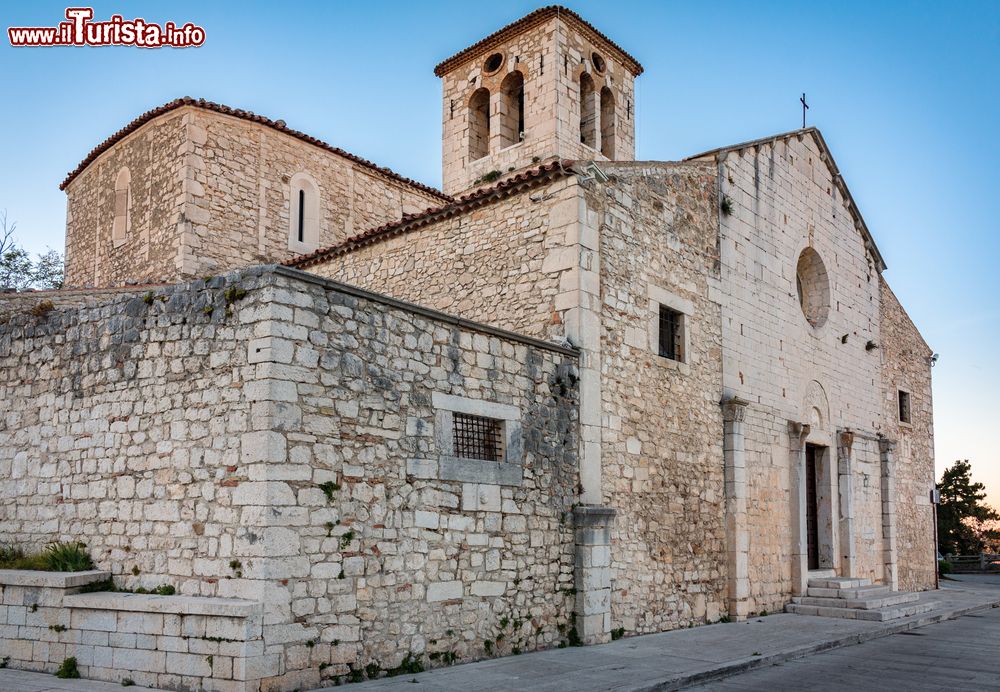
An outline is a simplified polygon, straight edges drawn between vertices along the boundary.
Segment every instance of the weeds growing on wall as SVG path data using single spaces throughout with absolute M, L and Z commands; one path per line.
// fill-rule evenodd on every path
M 21 548 L 13 545 L 0 546 L 0 569 L 10 569 L 67 572 L 84 571 L 94 569 L 94 563 L 83 543 L 52 543 L 41 551 L 33 552 L 28 552 Z

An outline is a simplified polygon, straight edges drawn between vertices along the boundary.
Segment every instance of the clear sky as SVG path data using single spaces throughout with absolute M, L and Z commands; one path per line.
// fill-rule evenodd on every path
M 636 83 L 637 158 L 671 160 L 708 149 L 797 128 L 801 123 L 799 95 L 807 92 L 810 124 L 820 126 L 889 266 L 886 277 L 940 360 L 934 370 L 937 470 L 958 458 L 971 459 L 974 477 L 987 483 L 992 502 L 1000 507 L 1000 445 L 989 436 L 1000 428 L 1000 235 L 997 167 L 1000 156 L 1000 2 L 644 2 L 582 0 L 569 5 L 639 59 L 647 70 Z M 208 32 L 204 47 L 183 50 L 124 48 L 11 48 L 3 35 L 0 46 L 0 205 L 18 224 L 20 242 L 31 251 L 63 247 L 65 198 L 56 186 L 93 147 L 143 111 L 185 94 L 264 114 L 428 184 L 440 186 L 440 87 L 432 72 L 436 63 L 540 5 L 534 2 L 301 2 L 94 2 L 96 20 L 118 13 L 155 22 L 195 22 Z M 65 3 L 36 0 L 0 4 L 3 26 L 52 26 L 64 18 Z

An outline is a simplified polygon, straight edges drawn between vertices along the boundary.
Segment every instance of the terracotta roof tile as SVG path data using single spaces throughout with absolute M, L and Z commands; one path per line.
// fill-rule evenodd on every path
M 576 174 L 571 168 L 574 162 L 569 160 L 555 160 L 514 174 L 492 186 L 479 189 L 462 196 L 443 206 L 428 209 L 421 213 L 403 216 L 400 220 L 369 229 L 336 244 L 296 258 L 284 264 L 285 266 L 302 268 L 316 264 L 328 258 L 348 253 L 360 247 L 384 240 L 453 216 L 458 215 L 492 202 L 538 186 L 556 178 Z
M 452 68 L 467 59 L 483 53 L 491 46 L 498 42 L 505 40 L 523 31 L 546 21 L 555 16 L 571 21 L 596 37 L 618 52 L 624 59 L 625 66 L 637 77 L 645 70 L 636 59 L 579 15 L 565 7 L 554 5 L 540 8 L 519 19 L 446 59 L 435 67 L 434 74 L 440 78 Z
M 282 120 L 275 121 L 246 110 L 237 109 L 202 99 L 182 97 L 146 112 L 112 135 L 91 151 L 60 185 L 58 189 L 63 190 L 98 157 L 113 145 L 155 118 L 182 107 L 191 106 L 261 124 L 345 158 L 380 175 L 405 185 L 430 194 L 444 201 L 451 201 L 451 197 L 434 188 L 397 174 L 388 168 L 378 166 L 372 162 L 296 130 L 287 127 Z

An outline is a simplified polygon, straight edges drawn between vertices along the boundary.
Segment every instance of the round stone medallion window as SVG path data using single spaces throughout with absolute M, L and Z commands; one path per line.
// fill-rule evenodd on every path
M 484 64 L 484 71 L 487 73 L 493 73 L 500 69 L 504 60 L 502 53 L 494 53 L 487 58 Z
M 602 56 L 595 52 L 592 52 L 592 63 L 595 70 L 599 73 L 604 73 L 606 66 L 605 61 Z
M 830 307 L 830 284 L 826 268 L 819 254 L 812 248 L 805 248 L 799 256 L 796 273 L 796 285 L 799 302 L 804 315 L 812 327 L 817 328 L 823 326 L 827 320 Z

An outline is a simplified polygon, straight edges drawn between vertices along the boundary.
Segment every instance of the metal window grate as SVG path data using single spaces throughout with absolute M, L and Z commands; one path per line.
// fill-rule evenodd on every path
M 681 314 L 661 304 L 659 314 L 659 356 L 674 360 L 682 360 L 680 342 L 680 326 Z
M 500 420 L 455 412 L 453 416 L 454 426 L 454 452 L 457 457 L 493 461 L 501 461 L 503 456 L 503 445 L 502 424 Z

